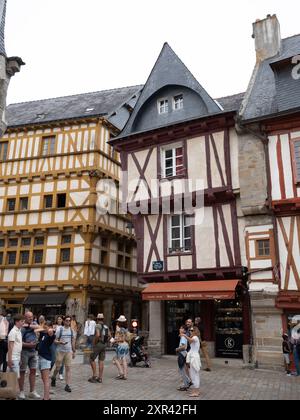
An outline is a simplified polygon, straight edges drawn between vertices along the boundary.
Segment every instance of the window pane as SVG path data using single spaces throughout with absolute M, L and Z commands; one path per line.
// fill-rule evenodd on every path
M 259 240 L 258 243 L 258 255 L 261 256 L 270 256 L 270 241 L 268 240 Z
M 166 160 L 165 164 L 166 168 L 170 168 L 173 167 L 173 159 L 166 159 Z
M 179 148 L 177 148 L 176 151 L 176 157 L 179 157 L 183 155 L 183 148 L 181 147 Z
M 191 239 L 186 239 L 184 242 L 184 247 L 186 251 L 191 250 Z
M 31 244 L 31 238 L 22 238 L 21 243 L 22 246 L 30 246 Z
M 18 245 L 18 239 L 16 238 L 12 238 L 10 239 L 9 240 L 9 247 L 17 247 Z
M 181 247 L 180 240 L 172 240 L 172 249 L 175 250 L 180 250 Z
M 173 227 L 177 227 L 180 226 L 181 223 L 180 222 L 181 216 L 179 215 L 175 215 L 177 216 L 172 216 L 172 225 Z
M 29 262 L 29 251 L 22 251 L 21 254 L 21 264 L 28 264 Z
M 172 231 L 172 239 L 180 239 L 180 228 L 173 228 Z
M 71 237 L 72 239 L 71 235 L 66 235 L 62 236 L 62 244 L 70 244 L 71 242 Z
M 2 142 L 4 143 L 0 143 L 0 160 L 2 161 L 6 161 L 7 159 L 8 146 L 8 142 Z
M 52 195 L 48 195 L 44 197 L 44 208 L 52 208 L 53 202 L 53 197 Z
M 108 252 L 106 251 L 101 251 L 101 264 L 104 265 L 108 265 Z
M 173 150 L 171 149 L 172 150 L 167 150 L 165 151 L 165 155 L 166 159 L 174 158 L 173 157 Z
M 102 238 L 101 240 L 101 244 L 103 248 L 107 248 L 108 246 L 108 239 L 106 238 Z
M 28 208 L 28 198 L 26 197 L 22 198 L 20 200 L 20 210 L 27 210 Z
M 39 237 L 35 238 L 35 245 L 40 246 L 44 245 L 44 237 Z
M 170 169 L 166 169 L 166 177 L 172 177 L 173 175 L 173 168 L 168 168 Z
M 14 211 L 15 209 L 15 199 L 8 199 L 7 204 L 7 210 L 10 211 Z
M 57 207 L 60 208 L 65 208 L 66 206 L 66 194 L 58 194 L 57 197 Z
M 185 227 L 184 230 L 184 237 L 186 238 L 190 238 L 191 236 L 191 227 Z
M 42 263 L 43 261 L 43 251 L 34 251 L 34 263 L 37 264 Z
M 122 242 L 118 242 L 118 251 L 123 252 L 124 252 L 124 243 Z
M 66 248 L 67 249 L 62 249 L 61 252 L 61 262 L 69 262 L 70 260 L 70 249 Z
M 3 263 L 3 252 L 0 252 L 0 265 L 4 264 Z
M 7 261 L 8 259 L 8 264 L 10 265 L 14 265 L 16 262 L 16 252 L 8 252 L 8 257 Z
M 0 239 L 0 246 L 1 248 L 5 246 L 5 240 L 4 239 Z

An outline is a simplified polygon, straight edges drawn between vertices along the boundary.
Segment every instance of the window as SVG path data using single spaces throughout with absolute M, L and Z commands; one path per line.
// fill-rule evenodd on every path
M 3 248 L 5 245 L 5 240 L 4 239 L 0 239 L 0 248 Z
M 170 253 L 179 252 L 187 252 L 191 251 L 192 245 L 191 236 L 191 225 L 190 216 L 184 215 L 175 215 L 170 217 L 170 244 L 169 251 Z
M 29 263 L 30 252 L 28 251 L 21 251 L 20 256 L 20 261 L 22 265 L 30 264 Z
M 70 235 L 63 235 L 62 238 L 61 243 L 62 245 L 66 244 L 70 244 L 72 239 L 72 236 Z
M 53 195 L 48 195 L 44 196 L 44 208 L 52 208 L 53 204 Z
M 15 252 L 8 252 L 7 255 L 7 264 L 10 265 L 15 265 L 16 263 L 16 257 L 17 253 Z
M 4 253 L 2 249 L 0 249 L 0 265 L 4 264 L 3 263 L 3 261 Z M 5 244 L 5 240 L 4 239 L 0 239 L 0 248 L 4 248 Z
M 64 262 L 69 262 L 70 260 L 70 248 L 65 248 L 61 249 L 61 260 L 62 264 Z
M 178 146 L 180 147 L 174 147 L 169 149 L 163 150 L 163 159 L 164 177 L 167 178 L 172 177 L 179 176 L 184 174 L 183 153 L 183 146 Z
M 108 265 L 108 252 L 106 251 L 101 251 L 101 265 Z
M 127 270 L 131 270 L 131 258 L 129 257 L 125 257 L 125 269 Z
M 292 144 L 293 144 L 294 163 L 294 170 L 295 182 L 300 182 L 300 139 L 296 140 L 294 140 Z
M 15 211 L 16 201 L 16 199 L 8 199 L 7 202 L 7 210 L 8 212 L 12 212 Z
M 66 206 L 66 194 L 58 194 L 57 197 L 57 208 L 65 208 Z
M 42 144 L 41 155 L 44 156 L 51 155 L 55 154 L 55 149 L 56 137 L 54 136 L 50 136 L 48 137 L 43 137 L 42 140 Z
M 44 237 L 39 237 L 35 238 L 35 246 L 43 246 L 44 244 Z
M 43 261 L 43 250 L 35 250 L 33 253 L 33 263 L 36 264 L 41 264 Z
M 28 210 L 28 197 L 23 197 L 21 198 L 20 199 L 20 208 L 21 212 L 23 210 Z
M 126 254 L 130 254 L 131 256 L 132 251 L 132 247 L 131 243 L 126 243 L 125 246 L 125 252 Z
M 17 247 L 18 245 L 18 238 L 10 238 L 8 242 L 10 248 L 11 247 Z
M 177 95 L 173 97 L 173 108 L 174 110 L 178 110 L 183 109 L 183 95 L 181 94 L 179 95 Z
M 257 245 L 257 253 L 258 257 L 270 257 L 270 240 L 258 240 L 256 241 Z
M 117 267 L 120 268 L 124 268 L 124 256 L 120 254 L 118 254 L 117 263 Z
M 118 251 L 120 252 L 124 252 L 124 242 L 120 242 L 122 241 L 118 242 Z
M 168 113 L 169 109 L 169 106 L 168 99 L 160 99 L 158 102 L 158 113 L 160 114 L 164 114 Z
M 4 256 L 3 252 L 0 252 L 0 265 L 4 264 L 3 263 L 3 254 Z
M 1 142 L 0 145 L 0 161 L 6 161 L 7 159 L 8 146 L 8 142 Z
M 21 242 L 21 246 L 23 247 L 27 247 L 31 245 L 31 238 L 22 238 Z

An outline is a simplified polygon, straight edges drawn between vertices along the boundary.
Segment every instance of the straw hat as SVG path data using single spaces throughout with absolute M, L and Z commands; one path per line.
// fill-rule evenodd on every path
M 103 313 L 99 313 L 97 316 L 97 319 L 104 319 L 104 314 Z

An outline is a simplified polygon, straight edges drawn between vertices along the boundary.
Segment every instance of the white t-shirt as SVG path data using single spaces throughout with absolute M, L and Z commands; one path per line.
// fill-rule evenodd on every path
M 192 352 L 199 353 L 200 347 L 200 342 L 198 337 L 196 336 L 195 335 L 192 339 L 192 342 L 190 344 L 191 349 L 190 351 Z
M 19 361 L 21 356 L 22 346 L 22 337 L 21 330 L 15 326 L 14 326 L 10 332 L 8 336 L 8 342 L 14 342 L 14 344 L 12 354 L 12 360 L 15 361 Z
M 95 331 L 96 323 L 94 320 L 88 320 L 85 322 L 84 335 L 88 336 L 93 336 L 95 335 Z

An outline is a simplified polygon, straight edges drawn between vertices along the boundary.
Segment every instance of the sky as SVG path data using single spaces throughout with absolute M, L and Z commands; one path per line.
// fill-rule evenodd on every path
M 6 24 L 6 51 L 8 56 L 20 56 L 26 64 L 11 80 L 8 93 L 8 104 L 122 87 L 145 83 L 160 52 L 164 42 L 168 42 L 173 49 L 197 79 L 213 98 L 217 98 L 245 91 L 255 64 L 255 55 L 252 24 L 256 19 L 263 19 L 268 14 L 277 14 L 281 25 L 282 38 L 300 33 L 300 0 L 208 0 L 69 0 L 8 0 Z

